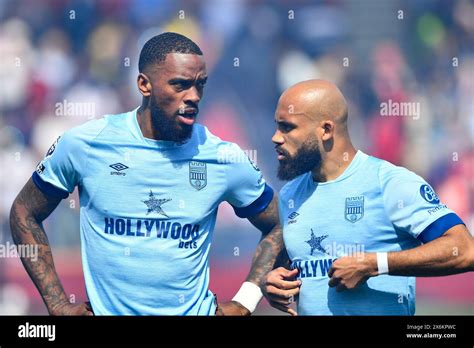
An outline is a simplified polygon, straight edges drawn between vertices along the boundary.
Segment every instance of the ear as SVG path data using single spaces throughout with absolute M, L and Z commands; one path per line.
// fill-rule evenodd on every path
M 321 122 L 320 130 L 321 130 L 320 136 L 321 134 L 321 139 L 323 142 L 332 139 L 334 135 L 334 122 L 330 120 L 325 120 Z
M 139 90 L 143 97 L 150 97 L 151 95 L 152 90 L 152 86 L 149 78 L 143 73 L 139 73 L 138 77 L 137 78 L 137 85 Z

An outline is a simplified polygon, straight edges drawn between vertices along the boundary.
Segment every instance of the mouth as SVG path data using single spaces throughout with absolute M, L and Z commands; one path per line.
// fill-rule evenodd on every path
M 198 109 L 194 108 L 189 108 L 185 109 L 180 109 L 177 117 L 180 122 L 189 126 L 193 125 L 195 123 L 198 112 Z
M 287 157 L 283 151 L 277 148 L 275 149 L 277 153 L 277 159 L 280 161 L 286 159 L 286 157 Z

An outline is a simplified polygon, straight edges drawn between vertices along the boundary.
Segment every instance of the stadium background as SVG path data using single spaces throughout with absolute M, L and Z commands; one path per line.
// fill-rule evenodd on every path
M 31 0 L 0 0 L 0 244 L 11 243 L 8 216 L 12 201 L 56 137 L 69 128 L 105 114 L 125 112 L 139 105 L 140 99 L 136 88 L 137 60 L 140 49 L 147 38 L 164 31 L 175 31 L 190 37 L 201 46 L 207 63 L 209 78 L 198 120 L 221 138 L 239 143 L 243 149 L 257 151 L 256 161 L 271 185 L 277 190 L 283 185 L 275 176 L 277 161 L 270 139 L 274 131 L 273 114 L 280 92 L 295 82 L 315 77 L 328 79 L 339 85 L 350 103 L 350 128 L 355 145 L 367 153 L 407 167 L 426 178 L 435 188 L 442 200 L 458 213 L 472 231 L 473 213 L 474 59 L 473 51 L 474 5 L 472 1 L 239 1 L 235 0 L 187 1 L 158 0 L 142 1 L 120 0 L 93 1 Z M 211 288 L 221 300 L 229 300 L 245 278 L 259 234 L 247 221 L 239 220 L 226 203 L 220 207 L 211 256 Z M 79 205 L 77 191 L 62 203 L 45 224 L 59 274 L 66 291 L 78 301 L 85 299 L 79 244 Z M 417 314 L 474 314 L 474 277 L 473 273 L 439 278 L 419 278 L 417 282 Z M 0 261 L 0 314 L 46 314 L 45 309 L 37 292 L 17 258 L 3 257 Z M 421 117 L 381 117 L 379 104 L 390 99 L 399 102 L 416 102 L 421 104 Z M 79 107 L 93 105 L 93 111 L 58 112 L 58 103 L 72 103 Z M 257 312 L 277 314 L 263 300 Z

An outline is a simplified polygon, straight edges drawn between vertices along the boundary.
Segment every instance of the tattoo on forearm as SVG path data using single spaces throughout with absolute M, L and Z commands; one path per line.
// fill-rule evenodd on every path
M 263 284 L 266 274 L 275 268 L 278 258 L 283 252 L 286 256 L 286 253 L 283 242 L 282 229 L 278 221 L 278 200 L 276 196 L 274 198 L 265 211 L 258 216 L 250 221 L 263 232 L 263 236 L 258 245 L 252 261 L 252 266 L 249 274 L 246 280 L 263 286 Z M 267 233 L 264 231 L 270 231 Z
M 281 254 L 284 250 L 282 235 L 282 231 L 280 225 L 276 225 L 271 232 L 264 236 L 258 245 L 252 263 L 252 268 L 246 280 L 262 285 L 266 274 L 274 268 L 277 260 L 277 256 Z
M 42 222 L 56 207 L 59 203 L 61 199 L 51 199 L 43 195 L 34 185 L 30 179 L 16 199 L 12 207 L 10 217 L 10 224 L 13 241 L 17 244 L 38 244 L 38 256 L 36 260 L 26 257 L 22 257 L 21 260 L 26 270 L 41 294 L 46 305 L 51 313 L 59 305 L 68 300 L 56 272 L 50 247 L 47 236 L 42 226 Z

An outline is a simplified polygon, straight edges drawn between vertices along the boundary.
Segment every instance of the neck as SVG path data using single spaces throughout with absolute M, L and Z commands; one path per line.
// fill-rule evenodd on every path
M 139 125 L 141 131 L 144 137 L 149 139 L 160 140 L 160 137 L 158 133 L 154 128 L 153 126 L 151 112 L 149 108 L 143 103 L 142 104 L 137 111 L 137 121 Z
M 320 182 L 324 182 L 333 180 L 338 178 L 350 164 L 355 156 L 357 151 L 356 150 L 351 143 L 339 150 L 328 152 L 322 153 L 323 158 L 322 159 L 321 166 L 312 170 L 312 176 L 314 181 Z

